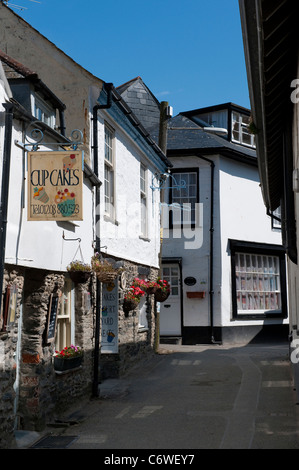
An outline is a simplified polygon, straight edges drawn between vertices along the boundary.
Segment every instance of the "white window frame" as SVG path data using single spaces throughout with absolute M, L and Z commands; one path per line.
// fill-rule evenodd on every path
M 147 169 L 145 165 L 141 162 L 140 165 L 140 216 L 141 232 L 141 236 L 143 237 L 147 237 L 148 233 L 148 215 L 147 192 Z
M 111 218 L 115 218 L 115 206 L 114 202 L 115 200 L 114 194 L 115 174 L 115 130 L 109 125 L 105 121 L 104 128 L 105 141 L 104 144 L 105 148 L 104 149 L 104 196 L 105 214 Z
M 254 148 L 256 147 L 255 142 L 255 136 L 249 132 L 249 123 L 250 117 L 244 114 L 242 114 L 236 111 L 232 111 L 231 117 L 232 125 L 232 141 L 243 145 L 249 147 Z M 245 136 L 249 137 L 251 143 L 245 142 Z M 238 132 L 239 138 L 234 137 L 234 132 Z M 249 120 L 246 123 L 245 120 Z
M 248 315 L 263 313 L 267 312 L 278 313 L 282 312 L 281 284 L 280 277 L 280 264 L 279 257 L 274 255 L 236 252 L 235 257 L 236 295 L 237 293 L 237 314 Z
M 198 223 L 196 219 L 196 205 L 199 201 L 199 187 L 198 182 L 199 178 L 198 171 L 191 169 L 185 169 L 187 170 L 176 171 L 172 173 L 171 184 L 171 207 L 173 216 L 172 223 L 173 226 L 178 225 L 194 225 Z M 190 182 L 191 175 L 193 180 Z
M 65 279 L 64 290 L 61 297 L 60 302 L 60 306 L 59 311 L 57 317 L 57 322 L 55 340 L 55 350 L 61 350 L 65 347 L 75 343 L 75 294 L 74 287 L 73 283 L 70 278 L 66 277 Z
M 148 328 L 147 309 L 147 305 L 146 296 L 145 296 L 141 298 L 138 308 L 138 329 L 141 330 L 147 330 Z
M 49 126 L 50 127 L 54 129 L 56 124 L 56 109 L 53 108 L 49 105 L 39 96 L 35 94 L 31 94 L 32 108 L 32 113 L 39 121 L 43 122 Z
M 170 296 L 179 298 L 180 292 L 180 272 L 179 265 L 172 265 L 162 266 L 162 279 L 168 282 L 170 286 Z
M 277 209 L 273 211 L 271 215 L 272 227 L 273 230 L 281 230 L 282 227 L 281 222 L 281 207 L 278 207 Z

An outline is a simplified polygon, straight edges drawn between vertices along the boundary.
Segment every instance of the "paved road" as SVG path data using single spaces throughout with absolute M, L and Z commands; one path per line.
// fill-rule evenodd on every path
M 68 449 L 104 449 L 107 455 L 112 455 L 108 450 L 121 449 L 171 449 L 175 450 L 184 449 L 299 449 L 299 410 L 291 376 L 291 367 L 288 357 L 288 346 L 280 344 L 265 344 L 243 347 L 205 346 L 181 346 L 163 345 L 159 354 L 137 367 L 124 379 L 104 381 L 100 388 L 100 398 L 91 401 L 67 419 L 79 422 L 59 431 L 64 437 L 71 436 Z

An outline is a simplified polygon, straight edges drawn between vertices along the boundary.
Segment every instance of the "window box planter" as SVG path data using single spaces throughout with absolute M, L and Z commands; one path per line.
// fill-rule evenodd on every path
M 77 356 L 72 358 L 65 358 L 54 356 L 54 368 L 55 372 L 59 373 L 63 373 L 72 370 L 80 368 L 82 363 L 83 358 L 82 354 L 81 356 Z

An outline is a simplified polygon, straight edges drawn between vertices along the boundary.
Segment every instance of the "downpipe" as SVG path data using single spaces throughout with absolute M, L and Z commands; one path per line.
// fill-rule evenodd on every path
M 209 163 L 211 170 L 211 183 L 210 206 L 210 259 L 210 276 L 209 287 L 210 309 L 210 338 L 211 344 L 220 345 L 222 344 L 222 341 L 215 340 L 214 333 L 214 183 L 215 175 L 214 177 L 215 169 L 215 163 L 211 160 L 207 158 L 197 154 L 197 157 Z
M 99 389 L 98 385 L 99 381 L 99 374 L 98 370 L 99 366 L 100 338 L 101 307 L 102 286 L 99 280 L 97 278 L 96 285 L 96 312 L 95 335 L 94 362 L 94 373 L 92 391 L 93 397 L 99 397 Z M 98 110 L 107 109 L 111 108 L 112 104 L 112 97 L 113 83 L 105 83 L 104 88 L 107 93 L 107 102 L 104 104 L 96 104 L 93 108 L 93 162 L 94 172 L 97 177 L 99 176 L 98 155 Z M 95 215 L 96 237 L 96 252 L 100 253 L 101 246 L 100 241 L 100 189 L 97 185 L 96 189 L 95 200 Z
M 2 103 L 5 110 L 5 123 L 4 144 L 3 153 L 2 176 L 1 192 L 0 215 L 0 244 L 1 258 L 0 265 L 1 263 L 0 272 L 0 313 L 1 311 L 1 301 L 3 293 L 4 268 L 5 262 L 6 241 L 7 225 L 8 203 L 11 156 L 12 129 L 13 125 L 13 104 L 9 103 Z

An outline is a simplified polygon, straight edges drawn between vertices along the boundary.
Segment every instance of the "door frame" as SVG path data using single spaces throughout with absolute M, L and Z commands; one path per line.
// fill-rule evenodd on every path
M 180 337 L 184 336 L 183 335 L 183 313 L 184 315 L 183 308 L 183 290 L 182 269 L 182 258 L 180 257 L 162 257 L 161 268 L 163 267 L 163 264 L 176 264 L 179 266 L 180 280 L 179 288 L 180 294 L 180 317 L 181 329 L 181 333 Z

